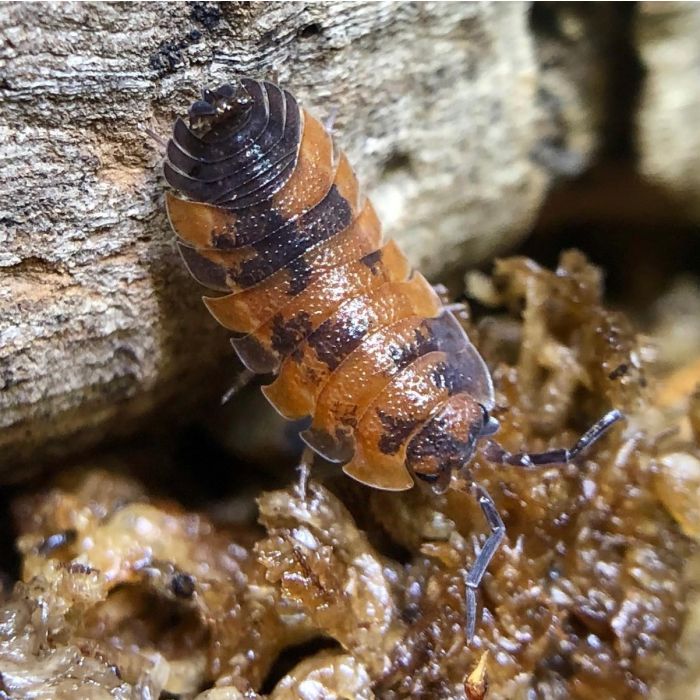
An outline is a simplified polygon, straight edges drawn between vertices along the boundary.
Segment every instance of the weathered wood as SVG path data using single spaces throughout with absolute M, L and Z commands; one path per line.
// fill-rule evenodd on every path
M 697 84 L 700 79 L 700 46 L 697 41 L 700 24 L 700 6 L 695 3 L 669 2 L 665 3 L 642 3 L 636 16 L 635 37 L 645 74 L 636 120 L 640 170 L 651 182 L 664 188 L 682 207 L 670 207 L 671 211 L 663 212 L 670 220 L 683 209 L 683 214 L 696 222 L 700 220 L 700 134 L 697 127 L 700 116 L 700 91 Z
M 527 229 L 555 169 L 551 143 L 566 142 L 569 123 L 561 103 L 542 102 L 542 72 L 525 4 L 445 3 L 204 3 L 69 4 L 6 4 L 0 7 L 3 43 L 0 49 L 1 136 L 0 207 L 0 465 L 74 450 L 120 430 L 131 430 L 155 407 L 187 405 L 186 397 L 224 389 L 211 379 L 216 365 L 233 366 L 225 336 L 199 305 L 200 292 L 186 276 L 175 251 L 162 206 L 161 144 L 149 136 L 149 130 L 166 138 L 176 113 L 183 111 L 201 87 L 221 83 L 240 73 L 277 77 L 323 117 L 336 112 L 335 131 L 373 195 L 389 235 L 397 235 L 414 262 L 431 275 L 450 266 L 481 259 L 518 238 Z M 578 161 L 585 163 L 596 139 L 591 126 L 576 124 Z M 575 113 L 580 93 L 562 99 Z

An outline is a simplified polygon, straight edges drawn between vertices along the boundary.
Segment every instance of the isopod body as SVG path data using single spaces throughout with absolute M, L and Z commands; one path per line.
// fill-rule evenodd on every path
M 307 444 L 326 459 L 341 463 L 346 474 L 371 487 L 400 491 L 414 486 L 414 476 L 441 491 L 449 486 L 451 474 L 469 463 L 478 439 L 493 434 L 498 424 L 488 415 L 495 402 L 490 372 L 463 329 L 422 275 L 413 271 L 395 242 L 383 242 L 380 224 L 345 155 L 335 147 L 327 128 L 298 105 L 293 95 L 271 83 L 244 78 L 204 94 L 189 110 L 189 124 L 179 118 L 167 147 L 164 177 L 177 194 L 166 193 L 168 213 L 183 257 L 192 275 L 203 285 L 227 294 L 204 300 L 213 317 L 235 334 L 233 345 L 243 363 L 255 373 L 274 375 L 274 380 L 262 389 L 271 403 L 287 419 L 311 417 L 311 426 L 301 434 Z M 476 588 L 504 533 L 503 524 L 488 494 L 479 488 L 478 499 L 492 532 L 466 577 L 469 637 L 473 631 Z M 613 410 L 589 431 L 572 450 L 556 450 L 542 454 L 510 454 L 491 442 L 486 453 L 494 461 L 522 466 L 569 461 L 621 416 Z

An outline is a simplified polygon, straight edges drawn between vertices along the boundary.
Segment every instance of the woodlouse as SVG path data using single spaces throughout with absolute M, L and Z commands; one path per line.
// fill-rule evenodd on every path
M 453 472 L 468 466 L 478 440 L 495 434 L 499 424 L 489 414 L 495 403 L 490 372 L 463 329 L 422 275 L 413 271 L 394 241 L 382 243 L 380 224 L 369 200 L 363 195 L 349 162 L 321 123 L 299 107 L 293 95 L 271 83 L 244 78 L 203 94 L 189 109 L 189 124 L 177 119 L 164 166 L 166 181 L 183 196 L 167 193 L 168 211 L 183 257 L 192 275 L 203 285 L 229 294 L 203 300 L 216 319 L 237 335 L 232 342 L 243 363 L 254 373 L 275 375 L 274 381 L 262 389 L 271 403 L 287 419 L 311 416 L 311 427 L 301 435 L 310 448 L 328 460 L 341 463 L 346 474 L 371 487 L 400 491 L 414 486 L 414 476 L 430 484 L 437 493 L 447 489 Z M 491 531 L 471 569 L 465 573 L 468 639 L 473 636 L 476 617 L 476 590 L 504 535 L 504 525 L 487 491 L 476 485 L 477 498 Z M 483 452 L 491 462 L 525 467 L 570 462 L 622 416 L 614 409 L 587 431 L 571 450 L 510 454 L 490 439 Z

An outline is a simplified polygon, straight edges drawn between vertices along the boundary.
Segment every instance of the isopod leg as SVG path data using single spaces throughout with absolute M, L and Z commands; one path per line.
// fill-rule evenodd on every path
M 256 374 L 249 370 L 244 368 L 235 379 L 233 383 L 221 398 L 221 404 L 224 405 L 240 391 L 246 387 L 251 382 Z
M 601 437 L 610 427 L 623 418 L 621 412 L 616 409 L 606 414 L 587 431 L 581 437 L 571 449 L 561 448 L 538 453 L 523 452 L 519 453 L 510 453 L 495 442 L 489 442 L 484 452 L 486 459 L 493 463 L 528 468 L 553 464 L 566 464 L 573 460 Z
M 466 310 L 467 308 L 466 304 L 459 302 L 455 302 L 453 303 L 449 303 L 444 305 L 444 311 L 460 314 Z
M 476 592 L 489 565 L 500 545 L 505 535 L 505 526 L 492 499 L 483 487 L 476 485 L 478 503 L 490 529 L 490 533 L 472 566 L 465 576 L 466 598 L 466 637 L 467 643 L 471 642 L 475 632 L 477 607 Z
M 307 487 L 314 458 L 314 453 L 310 448 L 305 447 L 301 456 L 300 462 L 297 468 L 298 476 L 296 487 L 298 493 L 302 500 L 306 500 Z

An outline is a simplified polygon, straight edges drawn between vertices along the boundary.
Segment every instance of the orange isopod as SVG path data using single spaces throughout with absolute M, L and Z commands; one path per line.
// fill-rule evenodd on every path
M 286 419 L 311 418 L 310 427 L 301 436 L 311 449 L 326 459 L 343 464 L 345 474 L 371 487 L 398 491 L 412 488 L 415 476 L 441 493 L 449 487 L 452 473 L 468 466 L 478 440 L 495 434 L 499 423 L 488 414 L 494 406 L 494 390 L 487 366 L 461 326 L 422 275 L 413 270 L 395 242 L 383 243 L 380 225 L 371 203 L 363 194 L 351 166 L 322 124 L 299 106 L 292 94 L 269 82 L 245 78 L 204 93 L 189 109 L 188 122 L 177 118 L 164 165 L 166 181 L 178 194 L 166 193 L 168 213 L 184 259 L 192 275 L 205 286 L 227 294 L 203 300 L 216 319 L 235 334 L 232 344 L 249 371 L 275 376 L 262 392 Z M 468 640 L 473 636 L 476 619 L 476 590 L 504 535 L 504 524 L 487 492 L 477 485 L 475 493 L 491 531 L 472 567 L 465 574 Z M 622 416 L 614 409 L 589 429 L 571 450 L 510 454 L 490 439 L 484 453 L 492 462 L 531 468 L 538 465 L 570 462 Z

